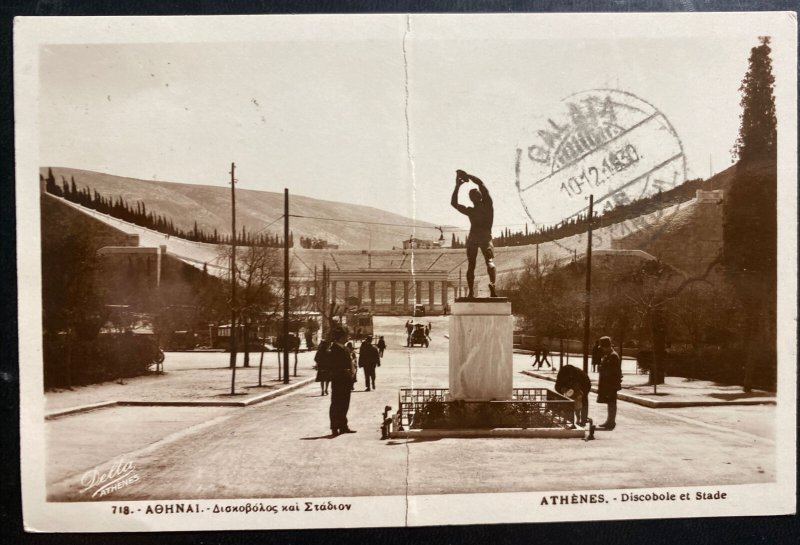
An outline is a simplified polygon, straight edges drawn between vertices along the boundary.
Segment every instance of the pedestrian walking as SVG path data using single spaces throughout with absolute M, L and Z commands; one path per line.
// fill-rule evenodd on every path
M 610 431 L 614 429 L 616 425 L 617 403 L 617 393 L 621 388 L 622 377 L 621 368 L 621 361 L 619 356 L 613 348 L 611 338 L 606 336 L 599 339 L 599 344 L 603 354 L 599 367 L 598 396 L 598 403 L 608 404 L 607 420 L 598 428 Z
M 584 426 L 588 418 L 589 408 L 589 400 L 588 395 L 591 388 L 591 381 L 589 377 L 583 370 L 569 364 L 566 364 L 560 369 L 556 378 L 555 391 L 574 401 L 574 410 L 576 417 L 575 421 L 579 426 Z
M 329 387 L 331 379 L 330 366 L 330 351 L 329 353 L 330 343 L 324 339 L 320 343 L 314 358 L 317 372 L 316 377 L 316 382 L 319 382 L 321 387 L 321 396 L 328 395 Z
M 366 386 L 365 391 L 369 392 L 371 389 L 375 389 L 376 366 L 380 366 L 380 356 L 377 348 L 372 345 L 372 336 L 368 335 L 360 346 L 358 362 L 359 367 L 363 367 Z
M 533 352 L 533 360 L 532 367 L 537 367 L 537 364 L 540 368 L 541 364 L 541 349 L 537 347 L 536 347 Z
M 542 365 L 545 363 L 552 369 L 550 370 L 554 370 L 554 368 L 550 361 L 548 359 L 549 353 L 550 355 L 549 348 L 545 345 L 542 349 L 542 359 L 540 360 L 538 369 L 541 369 Z
M 387 346 L 383 336 L 379 336 L 379 340 L 377 344 L 377 347 L 379 351 L 379 356 L 382 358 L 384 354 L 386 347 Z
M 299 336 L 297 336 L 290 334 L 291 345 L 290 345 L 294 355 L 294 369 L 293 376 L 297 376 L 298 357 L 300 346 L 300 340 Z
M 354 347 L 352 341 L 348 341 L 345 345 L 351 359 L 351 369 L 352 377 L 351 390 L 355 390 L 355 384 L 357 381 L 357 358 Z
M 405 326 L 407 333 L 407 344 L 409 344 L 414 329 L 413 320 L 407 320 L 405 324 Z
M 335 326 L 331 334 L 333 342 L 330 349 L 329 366 L 332 385 L 331 403 L 329 411 L 330 427 L 333 436 L 346 433 L 355 433 L 355 430 L 351 430 L 348 425 L 347 414 L 349 407 L 353 380 L 352 361 L 350 353 L 345 344 L 348 339 L 348 329 L 343 326 Z

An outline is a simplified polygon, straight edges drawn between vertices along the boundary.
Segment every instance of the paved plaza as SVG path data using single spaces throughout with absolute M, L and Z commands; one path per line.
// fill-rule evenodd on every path
M 47 413 L 103 402 L 141 397 L 153 402 L 181 397 L 198 402 L 192 406 L 117 405 L 48 419 L 45 423 L 48 499 L 62 501 L 87 501 L 80 478 L 93 467 L 101 471 L 120 459 L 134 463 L 139 480 L 134 484 L 115 491 L 105 500 L 389 495 L 596 489 L 765 483 L 775 480 L 775 405 L 768 404 L 667 408 L 656 409 L 621 400 L 616 430 L 596 433 L 596 440 L 501 438 L 379 440 L 383 406 L 396 408 L 399 387 L 446 387 L 448 382 L 447 318 L 433 317 L 430 348 L 405 348 L 404 317 L 376 317 L 376 335 L 385 335 L 388 347 L 377 373 L 376 390 L 366 393 L 361 374 L 352 397 L 348 420 L 357 433 L 330 437 L 328 419 L 329 396 L 321 396 L 319 385 L 313 382 L 313 353 L 300 353 L 295 388 L 273 399 L 238 408 L 214 402 L 249 399 L 284 387 L 277 378 L 277 354 L 267 354 L 264 375 L 265 388 L 253 388 L 257 381 L 257 368 L 237 370 L 239 396 L 225 396 L 231 385 L 227 354 L 168 353 L 165 375 L 132 379 L 124 385 L 112 383 L 47 394 Z M 514 354 L 514 387 L 553 387 L 547 371 L 531 377 L 531 356 Z M 601 423 L 607 409 L 591 396 L 590 417 Z M 627 368 L 623 383 L 627 385 L 644 384 L 647 378 Z

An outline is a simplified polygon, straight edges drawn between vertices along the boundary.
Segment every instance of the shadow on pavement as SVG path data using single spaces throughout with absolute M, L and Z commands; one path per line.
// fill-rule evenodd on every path
M 311 437 L 304 437 L 300 439 L 303 440 L 309 440 L 328 439 L 332 439 L 337 437 L 331 434 L 327 434 L 327 435 Z
M 421 443 L 439 441 L 443 438 L 440 437 L 430 437 L 426 438 L 417 438 L 401 441 L 397 441 L 391 440 L 384 443 L 388 446 L 392 446 L 403 445 L 411 443 Z

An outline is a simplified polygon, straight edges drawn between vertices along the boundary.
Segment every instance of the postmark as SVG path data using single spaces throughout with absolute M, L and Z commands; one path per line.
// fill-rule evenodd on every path
M 522 206 L 536 226 L 568 222 L 588 212 L 590 194 L 594 196 L 594 213 L 600 215 L 618 205 L 624 205 L 674 188 L 686 180 L 686 158 L 680 138 L 668 118 L 653 105 L 630 92 L 613 89 L 593 89 L 572 94 L 562 99 L 557 111 L 523 134 L 516 150 L 515 165 L 515 182 Z M 655 214 L 657 221 L 663 221 L 663 214 Z

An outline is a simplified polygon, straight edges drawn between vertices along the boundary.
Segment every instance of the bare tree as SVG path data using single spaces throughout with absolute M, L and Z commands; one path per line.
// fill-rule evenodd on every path
M 276 285 L 280 277 L 280 249 L 276 248 L 260 246 L 245 246 L 237 248 L 235 264 L 235 276 L 238 288 L 236 307 L 239 323 L 231 323 L 231 335 L 235 335 L 241 324 L 244 341 L 244 367 L 250 367 L 250 341 L 251 328 L 258 325 L 267 314 L 274 312 L 275 302 L 278 296 Z M 222 259 L 230 259 L 231 247 L 221 245 L 219 254 Z M 263 356 L 258 365 L 263 365 Z
M 652 349 L 653 359 L 649 382 L 654 388 L 654 393 L 657 393 L 657 385 L 664 382 L 664 360 L 666 345 L 668 321 L 666 316 L 667 305 L 689 287 L 698 282 L 708 282 L 707 277 L 719 263 L 720 258 L 718 257 L 708 265 L 703 274 L 695 276 L 685 276 L 659 260 L 644 262 L 640 268 L 633 273 L 631 287 L 626 297 L 632 304 L 648 334 Z
M 620 356 L 622 358 L 625 340 L 629 340 L 634 331 L 636 322 L 632 306 L 626 295 L 631 289 L 631 280 L 629 276 L 624 274 L 602 275 L 594 273 L 596 280 L 592 303 L 592 328 L 597 336 L 610 335 L 620 350 Z
M 525 265 L 523 270 L 506 278 L 502 287 L 516 292 L 517 310 L 524 318 L 526 326 L 534 331 L 536 335 L 562 339 L 573 337 L 580 333 L 583 320 L 583 291 L 576 288 L 576 263 L 571 263 L 562 267 L 557 259 L 545 258 L 537 262 L 531 259 L 525 261 Z

